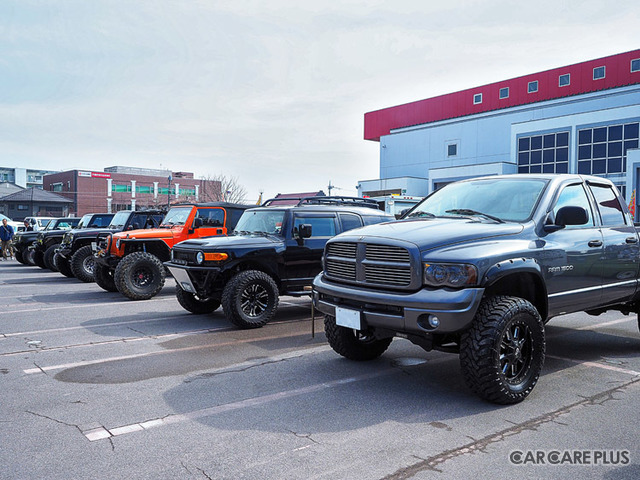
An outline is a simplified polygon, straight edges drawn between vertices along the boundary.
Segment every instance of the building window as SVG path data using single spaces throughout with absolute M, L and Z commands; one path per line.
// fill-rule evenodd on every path
M 195 189 L 185 188 L 180 188 L 179 191 L 180 195 L 183 196 L 195 196 Z
M 578 130 L 578 174 L 598 175 L 617 174 L 626 172 L 626 159 L 628 149 L 638 149 L 640 122 L 586 128 Z
M 453 157 L 457 156 L 457 144 L 453 143 L 455 144 L 451 144 L 447 145 L 447 156 L 449 157 Z
M 631 61 L 631 71 L 632 73 L 640 71 L 640 59 L 635 59 Z
M 559 87 L 562 87 L 570 85 L 570 74 L 559 75 Z
M 563 131 L 561 132 L 535 135 L 518 138 L 518 173 L 569 173 L 569 131 Z
M 593 69 L 593 80 L 604 79 L 605 77 L 605 66 L 600 66 L 602 67 L 597 67 Z
M 509 87 L 504 87 L 499 90 L 499 98 L 501 99 L 505 99 L 509 97 Z
M 528 93 L 534 93 L 538 92 L 538 81 L 532 81 L 528 83 Z
M 473 100 L 474 105 L 481 104 L 482 102 L 482 93 L 480 93 L 474 95 Z
M 149 194 L 153 193 L 153 187 L 151 186 L 136 186 L 136 192 L 142 194 Z
M 131 184 L 122 185 L 120 184 L 112 184 L 112 192 L 123 193 L 127 192 L 131 192 Z
M 21 211 L 25 211 L 29 209 L 29 206 L 27 205 L 18 204 L 17 206 L 17 210 Z
M 54 192 L 62 192 L 63 190 L 63 184 L 61 183 L 55 183 L 51 185 L 51 190 Z

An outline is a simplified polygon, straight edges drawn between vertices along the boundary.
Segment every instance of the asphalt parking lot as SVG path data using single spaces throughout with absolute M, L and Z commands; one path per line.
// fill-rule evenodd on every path
M 157 297 L 140 303 L 58 274 L 8 261 L 0 263 L 0 392 L 1 478 L 6 479 L 200 478 L 227 479 L 581 478 L 640 479 L 640 450 L 636 428 L 640 415 L 640 337 L 636 316 L 611 312 L 595 318 L 580 313 L 551 320 L 547 328 L 547 357 L 542 377 L 530 397 L 518 405 L 503 407 L 482 402 L 463 385 L 456 355 L 422 350 L 399 338 L 379 360 L 361 364 L 339 358 L 326 344 L 320 319 L 316 319 L 316 336 L 312 337 L 310 300 L 284 297 L 275 320 L 260 330 L 235 330 L 219 311 L 211 315 L 192 315 L 181 308 L 175 298 L 172 278 Z

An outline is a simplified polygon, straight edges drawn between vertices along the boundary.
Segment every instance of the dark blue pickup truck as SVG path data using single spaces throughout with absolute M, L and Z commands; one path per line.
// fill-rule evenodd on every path
M 374 225 L 339 235 L 328 242 L 324 254 L 324 271 L 314 279 L 313 298 L 315 307 L 325 314 L 325 330 L 330 345 L 337 353 L 353 360 L 370 360 L 383 354 L 395 336 L 406 338 L 428 351 L 433 349 L 458 353 L 465 383 L 480 397 L 498 404 L 519 403 L 532 391 L 540 375 L 545 355 L 545 323 L 554 316 L 581 311 L 596 315 L 608 310 L 618 310 L 626 314 L 639 312 L 638 276 L 640 263 L 640 244 L 637 230 L 623 200 L 612 182 L 601 178 L 572 175 L 511 175 L 480 178 L 450 184 L 430 195 L 397 222 Z

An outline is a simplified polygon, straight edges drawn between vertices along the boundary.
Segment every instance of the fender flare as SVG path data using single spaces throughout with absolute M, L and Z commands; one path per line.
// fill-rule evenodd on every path
M 544 286 L 542 270 L 540 266 L 536 260 L 531 258 L 518 257 L 518 258 L 507 259 L 497 263 L 490 267 L 486 272 L 482 281 L 482 285 L 486 287 L 490 286 L 506 276 L 517 272 L 530 273 L 538 277 Z
M 535 277 L 538 281 L 536 287 L 536 302 L 541 309 L 540 313 L 544 319 L 548 311 L 548 295 L 543 273 L 540 265 L 534 258 L 517 257 L 515 258 L 507 259 L 497 263 L 490 267 L 483 276 L 482 285 L 485 289 L 489 289 L 498 282 L 510 275 L 526 273 Z

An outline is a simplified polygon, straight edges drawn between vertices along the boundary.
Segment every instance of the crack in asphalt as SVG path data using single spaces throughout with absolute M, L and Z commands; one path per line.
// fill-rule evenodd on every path
M 26 411 L 24 412 L 38 417 L 47 419 L 56 423 L 67 426 L 76 428 L 77 429 L 82 433 L 82 431 L 79 426 L 75 424 L 71 424 L 54 418 L 50 417 L 49 416 L 28 410 L 24 410 Z
M 594 395 L 560 408 L 552 412 L 544 414 L 522 423 L 518 424 L 511 422 L 513 426 L 453 449 L 447 450 L 385 476 L 382 480 L 399 480 L 411 478 L 422 471 L 428 470 L 442 472 L 438 467 L 448 461 L 466 454 L 485 451 L 488 446 L 505 440 L 526 431 L 536 431 L 541 426 L 547 423 L 555 422 L 558 417 L 565 415 L 578 408 L 584 406 L 602 405 L 609 401 L 616 401 L 614 394 L 622 391 L 633 384 L 639 383 L 640 379 L 634 379 L 609 390 Z
M 283 362 L 300 357 L 289 357 L 287 358 L 272 360 L 268 360 L 257 364 L 253 364 L 242 367 L 215 372 L 206 373 L 198 375 L 194 378 L 185 380 L 184 383 L 190 383 L 199 380 L 207 379 L 222 375 L 233 373 L 242 373 L 254 368 Z
M 212 480 L 214 479 L 208 475 L 204 470 L 198 467 L 196 467 L 197 470 L 202 473 L 202 475 L 206 477 L 207 479 Z
M 35 367 L 39 369 L 43 374 L 48 375 L 46 371 L 36 363 L 34 362 Z
M 315 444 L 316 444 L 320 445 L 321 443 L 317 441 L 312 438 L 311 433 L 305 434 L 298 433 L 292 430 L 288 429 L 289 432 L 298 438 L 301 438 L 309 440 Z

